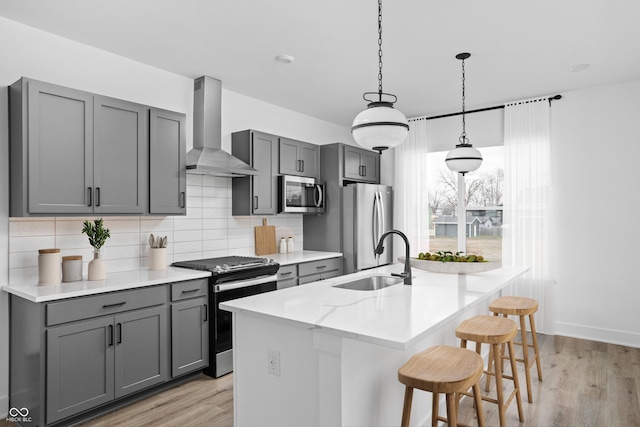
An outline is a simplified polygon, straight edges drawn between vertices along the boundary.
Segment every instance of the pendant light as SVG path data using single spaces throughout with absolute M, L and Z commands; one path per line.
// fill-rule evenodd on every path
M 449 169 L 455 172 L 459 172 L 463 175 L 468 172 L 477 170 L 480 166 L 483 160 L 480 151 L 472 147 L 466 134 L 465 109 L 465 60 L 471 56 L 470 53 L 460 53 L 455 57 L 462 61 L 462 132 L 459 138 L 459 144 L 447 154 L 445 161 Z
M 380 152 L 390 147 L 395 147 L 404 141 L 407 135 L 409 127 L 406 117 L 399 111 L 393 108 L 393 104 L 397 101 L 397 97 L 392 94 L 384 93 L 382 87 L 382 0 L 378 0 L 378 63 L 379 67 L 378 80 L 378 92 L 367 92 L 363 93 L 363 99 L 368 102 L 367 109 L 359 113 L 354 120 L 351 131 L 355 141 L 363 147 L 376 150 Z M 377 95 L 377 100 L 367 98 L 368 95 Z M 387 100 L 383 101 L 383 96 L 391 97 L 392 101 Z

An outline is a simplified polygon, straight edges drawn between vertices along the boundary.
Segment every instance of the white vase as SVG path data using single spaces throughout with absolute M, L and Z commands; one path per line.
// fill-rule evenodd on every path
M 167 266 L 166 248 L 150 248 L 149 259 L 149 270 L 166 270 Z
M 106 276 L 106 267 L 100 251 L 94 251 L 94 259 L 88 263 L 88 280 L 91 281 L 105 280 Z

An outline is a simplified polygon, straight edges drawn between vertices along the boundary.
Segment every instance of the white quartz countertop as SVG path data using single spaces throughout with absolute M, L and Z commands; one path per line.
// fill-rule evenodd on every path
M 266 255 L 265 257 L 273 259 L 282 266 L 301 263 L 321 260 L 339 257 L 342 257 L 342 253 L 336 252 L 328 252 L 318 251 L 305 250 L 301 251 L 297 251 L 289 253 L 275 254 Z
M 496 270 L 474 274 L 440 274 L 413 269 L 413 286 L 407 286 L 402 283 L 379 290 L 363 291 L 335 288 L 335 285 L 374 274 L 401 273 L 404 267 L 401 263 L 338 277 L 221 303 L 220 307 L 228 311 L 245 313 L 285 322 L 305 328 L 321 328 L 327 332 L 398 349 L 406 349 L 465 307 L 473 304 L 484 296 L 497 291 L 528 270 L 526 267 L 503 267 Z
M 205 271 L 192 270 L 180 268 L 169 267 L 165 270 L 154 270 L 142 269 L 131 271 L 115 273 L 107 273 L 106 280 L 100 281 L 90 281 L 86 280 L 73 282 L 67 282 L 56 285 L 37 285 L 37 276 L 33 283 L 21 284 L 13 284 L 1 287 L 4 291 L 37 303 L 69 298 L 130 289 L 155 285 L 209 277 L 212 273 Z

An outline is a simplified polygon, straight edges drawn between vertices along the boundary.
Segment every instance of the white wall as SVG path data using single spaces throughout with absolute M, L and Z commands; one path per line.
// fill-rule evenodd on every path
M 49 34 L 0 17 L 0 55 L 2 62 L 0 69 L 0 195 L 0 286 L 8 283 L 9 273 L 17 280 L 34 272 L 36 255 L 35 250 L 45 243 L 60 247 L 67 253 L 82 253 L 88 262 L 89 255 L 78 227 L 81 220 L 68 218 L 8 219 L 8 151 L 7 86 L 24 76 L 48 82 L 175 111 L 187 113 L 187 147 L 192 147 L 193 80 Z M 105 247 L 109 271 L 119 271 L 146 265 L 146 240 L 151 230 L 174 237 L 170 260 L 230 253 L 249 254 L 253 247 L 253 227 L 260 220 L 247 217 L 230 217 L 230 180 L 193 176 L 189 178 L 187 217 L 156 217 L 150 218 L 126 217 L 105 219 L 114 230 L 114 237 Z M 223 81 L 222 117 L 223 148 L 230 151 L 231 132 L 250 128 L 320 144 L 335 142 L 353 142 L 348 129 L 225 90 Z M 0 418 L 8 413 L 8 306 L 6 294 L 0 292 Z M 300 243 L 295 246 L 302 249 L 302 218 L 298 215 L 274 218 L 270 222 L 278 226 L 277 232 L 293 231 Z M 10 238 L 12 242 L 11 256 L 8 251 Z
M 636 129 L 640 115 L 640 81 L 630 82 L 564 93 L 562 100 L 552 103 L 552 156 L 554 199 L 556 215 L 555 248 L 555 278 L 556 330 L 557 334 L 640 347 L 640 323 L 637 318 L 640 289 L 637 270 L 640 236 L 637 220 L 640 195 L 637 176 L 640 145 Z

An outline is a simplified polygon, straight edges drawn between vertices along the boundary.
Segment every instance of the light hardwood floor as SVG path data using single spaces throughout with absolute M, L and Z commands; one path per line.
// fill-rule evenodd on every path
M 519 365 L 525 422 L 519 423 L 515 402 L 506 410 L 508 426 L 629 427 L 640 426 L 640 349 L 557 336 L 539 335 L 543 374 L 543 382 L 538 382 L 534 367 L 532 374 L 533 403 L 527 403 L 523 368 Z M 174 427 L 233 427 L 232 373 L 219 379 L 212 379 L 203 375 L 191 381 L 83 424 L 88 427 Z M 464 399 L 460 406 L 460 422 L 476 426 L 470 399 Z M 498 425 L 497 411 L 495 405 L 484 403 L 487 427 Z M 2 420 L 0 427 L 13 425 Z M 397 398 L 402 401 L 404 393 L 400 393 Z

